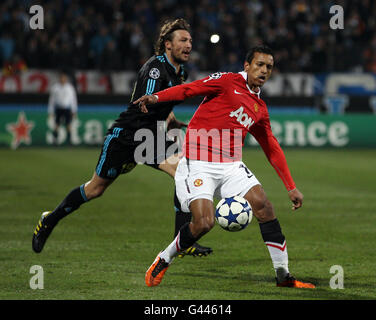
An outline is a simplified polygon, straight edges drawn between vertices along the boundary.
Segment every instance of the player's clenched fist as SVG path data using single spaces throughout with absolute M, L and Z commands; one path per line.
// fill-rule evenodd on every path
M 293 204 L 292 210 L 296 210 L 302 207 L 303 201 L 303 194 L 296 188 L 290 191 L 289 192 L 289 197 Z

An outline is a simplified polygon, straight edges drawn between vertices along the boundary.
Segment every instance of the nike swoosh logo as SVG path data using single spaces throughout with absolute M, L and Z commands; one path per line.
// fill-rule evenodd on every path
M 237 92 L 236 88 L 234 91 L 235 94 L 240 94 L 241 95 L 243 93 Z

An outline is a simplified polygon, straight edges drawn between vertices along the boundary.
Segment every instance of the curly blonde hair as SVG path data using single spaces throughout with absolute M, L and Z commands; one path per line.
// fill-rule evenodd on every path
M 190 25 L 182 18 L 178 18 L 180 19 L 172 20 L 174 21 L 170 20 L 165 21 L 161 28 L 160 33 L 155 45 L 155 54 L 158 55 L 162 55 L 165 51 L 165 41 L 167 40 L 172 41 L 173 36 L 172 33 L 177 30 L 185 30 L 189 32 L 190 32 Z

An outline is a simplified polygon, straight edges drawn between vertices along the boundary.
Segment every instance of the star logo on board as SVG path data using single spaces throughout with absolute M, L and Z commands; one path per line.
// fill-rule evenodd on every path
M 16 123 L 8 123 L 6 126 L 7 131 L 8 131 L 12 134 L 13 138 L 11 144 L 11 148 L 13 149 L 17 149 L 20 144 L 23 143 L 30 145 L 32 141 L 30 133 L 34 126 L 34 122 L 30 121 L 27 120 L 25 113 L 22 111 L 18 113 L 18 118 Z

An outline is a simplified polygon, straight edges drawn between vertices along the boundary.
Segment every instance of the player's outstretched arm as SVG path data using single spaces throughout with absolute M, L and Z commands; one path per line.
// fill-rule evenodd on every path
M 134 101 L 133 104 L 138 104 L 142 112 L 147 113 L 146 105 L 150 104 L 154 104 L 158 102 L 177 101 L 183 101 L 189 98 L 196 96 L 203 96 L 215 94 L 223 91 L 226 87 L 228 83 L 225 75 L 219 74 L 216 78 L 212 76 L 209 76 L 205 78 L 191 82 L 192 83 L 178 85 L 158 92 L 156 92 L 152 95 L 146 95 Z
M 277 140 L 274 136 L 266 136 L 266 139 L 260 139 L 258 140 L 266 155 L 269 161 L 274 168 L 281 179 L 285 186 L 288 191 L 288 195 L 293 204 L 292 209 L 294 211 L 302 207 L 303 203 L 303 194 L 297 189 L 294 181 L 291 175 L 284 153 Z
M 158 102 L 158 97 L 155 95 L 145 95 L 141 97 L 133 102 L 133 104 L 138 104 L 141 111 L 141 112 L 146 113 L 148 112 L 146 105 L 155 104 Z
M 252 128 L 251 132 L 259 143 L 267 157 L 269 161 L 274 168 L 284 184 L 288 192 L 288 195 L 293 204 L 292 210 L 296 210 L 302 207 L 303 201 L 303 194 L 297 189 L 294 181 L 289 170 L 285 156 L 282 149 L 279 144 L 277 140 L 272 133 L 270 126 L 270 122 L 267 120 L 266 125 L 260 126 L 256 126 Z

